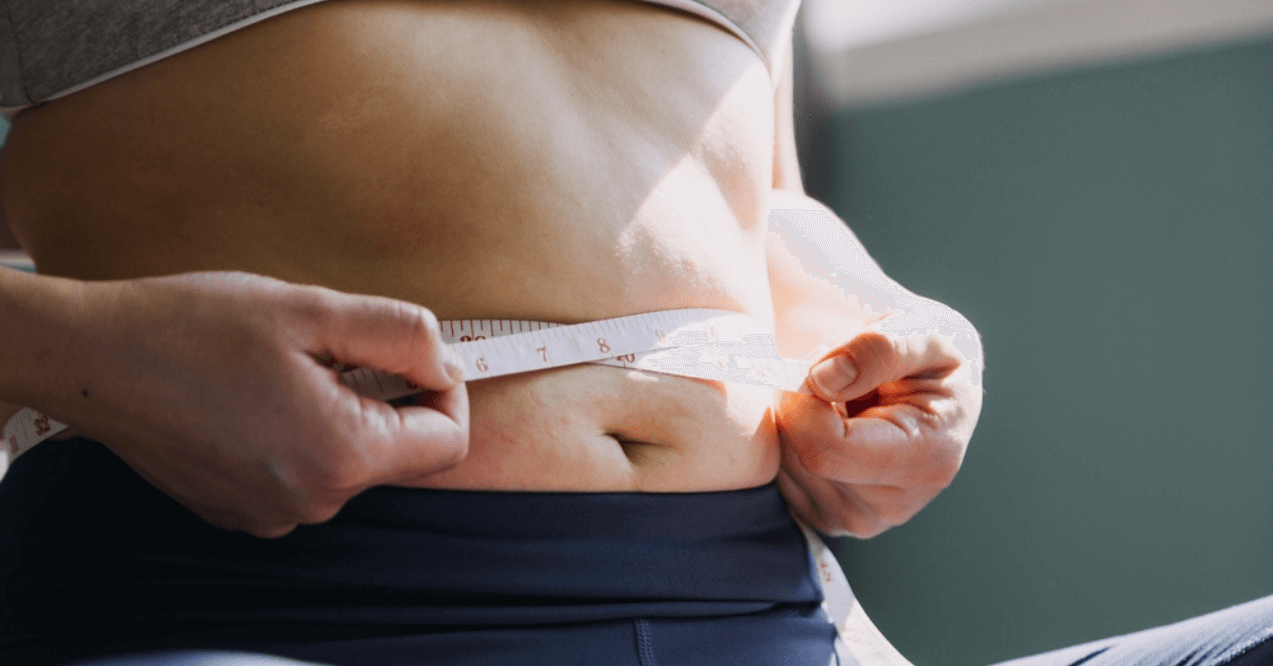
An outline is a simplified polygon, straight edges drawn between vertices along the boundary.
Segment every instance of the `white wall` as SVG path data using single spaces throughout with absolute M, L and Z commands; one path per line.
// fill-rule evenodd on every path
M 805 0 L 803 26 L 811 47 L 811 65 L 817 79 L 818 92 L 835 106 L 866 106 L 897 103 L 985 83 L 1080 67 L 1155 57 L 1186 50 L 1273 35 L 1273 0 Z

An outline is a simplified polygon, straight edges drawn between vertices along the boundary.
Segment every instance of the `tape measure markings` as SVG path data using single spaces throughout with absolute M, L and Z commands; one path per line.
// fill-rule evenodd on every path
M 772 337 L 757 320 L 741 313 L 714 309 L 694 308 L 645 313 L 571 325 L 529 320 L 464 320 L 439 322 L 444 341 L 464 364 L 467 381 L 588 363 L 718 381 L 737 382 L 791 391 L 797 390 L 807 374 L 811 362 L 781 358 Z M 68 426 L 26 407 L 4 424 L 3 440 L 10 462 L 37 444 L 60 433 Z M 389 401 L 423 391 L 420 387 L 402 377 L 368 368 L 355 368 L 338 374 L 339 380 L 361 396 Z

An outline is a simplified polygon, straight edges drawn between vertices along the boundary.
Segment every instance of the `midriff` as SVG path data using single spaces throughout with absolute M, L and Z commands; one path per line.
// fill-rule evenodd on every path
M 773 324 L 765 258 L 766 196 L 772 183 L 774 104 L 769 74 L 755 51 L 719 26 L 681 12 L 626 0 L 508 1 L 333 0 L 283 14 L 28 112 L 16 120 L 5 151 L 5 204 L 15 233 L 42 273 L 93 281 L 207 270 L 240 270 L 357 293 L 385 295 L 425 305 L 441 319 L 514 318 L 572 323 L 671 308 L 712 307 L 744 312 Z M 749 487 L 772 480 L 779 464 L 770 390 L 597 366 L 577 366 L 469 383 L 471 436 L 469 456 L 455 468 L 419 481 L 421 486 L 493 489 L 695 491 Z

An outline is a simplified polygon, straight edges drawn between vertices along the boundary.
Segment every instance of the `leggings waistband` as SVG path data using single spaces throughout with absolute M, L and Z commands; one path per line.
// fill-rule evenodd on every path
M 740 491 L 680 494 L 491 492 L 376 488 L 359 495 L 328 523 L 301 527 L 281 539 L 265 540 L 212 527 L 146 483 L 99 443 L 79 440 L 33 452 L 15 465 L 0 487 L 0 512 L 10 515 L 14 501 L 46 495 L 25 520 L 7 521 L 0 531 L 0 567 L 8 558 L 7 603 L 11 626 L 113 621 L 159 615 L 199 622 L 290 622 L 424 627 L 586 621 L 616 617 L 670 617 L 745 614 L 784 604 L 815 604 L 823 598 L 812 573 L 806 544 L 774 484 Z

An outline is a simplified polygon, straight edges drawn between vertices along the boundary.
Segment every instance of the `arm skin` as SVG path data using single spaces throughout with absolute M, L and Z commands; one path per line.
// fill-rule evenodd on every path
M 966 319 L 945 305 L 917 296 L 886 276 L 847 226 L 830 209 L 804 195 L 796 153 L 792 101 L 792 72 L 789 64 L 776 97 L 777 129 L 771 210 L 813 211 L 817 214 L 772 214 L 766 250 L 778 346 L 784 356 L 819 360 L 800 394 L 783 394 L 775 414 L 784 456 L 778 483 L 794 512 L 825 535 L 871 537 L 908 520 L 951 483 L 961 464 L 980 411 L 982 350 L 978 334 Z
M 847 291 L 828 275 L 825 257 L 815 256 L 814 261 L 802 262 L 799 257 L 798 245 L 809 245 L 799 237 L 799 230 L 790 224 L 775 224 L 772 219 L 766 246 L 772 297 L 775 309 L 776 339 L 783 356 L 805 358 L 822 345 L 829 344 L 827 325 L 847 325 L 851 327 L 846 333 L 855 332 L 883 313 L 875 311 L 885 303 L 866 303 L 859 300 L 853 289 Z M 773 171 L 774 175 L 770 209 L 813 209 L 829 212 L 831 217 L 823 219 L 822 227 L 835 227 L 821 230 L 833 237 L 840 236 L 870 263 L 859 267 L 864 282 L 895 284 L 878 268 L 849 228 L 824 206 L 804 193 L 797 152 L 794 128 L 793 58 L 789 47 L 786 69 L 783 73 L 776 95 L 776 133 Z
M 0 250 L 21 249 L 9 228 L 3 200 L 3 172 L 0 170 Z M 4 424 L 11 416 L 21 409 L 19 406 L 0 401 L 0 425 Z M 8 294 L 8 289 L 4 284 L 5 275 L 0 273 L 0 294 Z M 4 322 L 0 320 L 0 341 L 9 339 L 3 335 Z M 0 144 L 0 165 L 3 165 L 3 144 Z M 0 365 L 8 361 L 0 355 Z M 4 345 L 5 349 L 12 349 L 12 345 Z
M 13 249 L 21 249 L 9 228 L 7 217 L 5 211 L 3 197 L 3 175 L 2 168 L 0 168 L 0 250 Z M 4 146 L 3 139 L 0 139 L 0 165 L 3 165 L 3 154 Z

